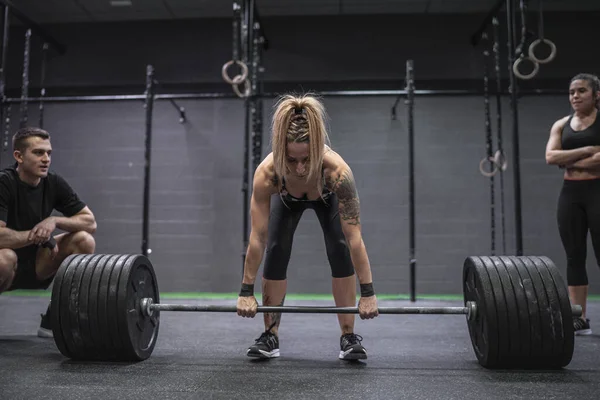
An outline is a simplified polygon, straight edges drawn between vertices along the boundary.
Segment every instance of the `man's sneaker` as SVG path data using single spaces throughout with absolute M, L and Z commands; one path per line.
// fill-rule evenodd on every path
M 51 325 L 50 312 L 50 304 L 47 309 L 46 313 L 41 315 L 41 321 L 40 325 L 38 329 L 37 336 L 43 338 L 53 338 L 53 334 Z
M 589 323 L 590 319 L 584 319 L 580 317 L 574 317 L 573 320 L 575 335 L 591 335 L 592 331 Z
M 277 336 L 270 331 L 266 331 L 261 334 L 259 338 L 255 340 L 255 344 L 249 347 L 247 351 L 247 356 L 251 357 L 262 358 L 266 358 L 264 359 L 279 357 L 280 355 L 279 346 L 279 342 Z
M 346 360 L 352 360 L 367 359 L 367 352 L 365 348 L 361 345 L 362 337 L 353 333 L 342 335 L 340 341 L 340 345 L 341 349 L 339 355 L 339 359 Z

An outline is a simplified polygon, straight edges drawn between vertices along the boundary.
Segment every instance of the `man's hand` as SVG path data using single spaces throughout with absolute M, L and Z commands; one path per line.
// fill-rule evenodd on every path
M 40 245 L 49 240 L 51 235 L 56 228 L 55 218 L 49 217 L 39 223 L 35 226 L 31 230 L 28 237 L 28 241 L 32 242 L 38 245 Z
M 239 296 L 237 302 L 237 314 L 243 317 L 254 318 L 257 312 L 258 302 L 254 296 Z
M 378 308 L 376 296 L 372 295 L 367 297 L 361 297 L 359 301 L 358 308 L 359 314 L 361 319 L 370 319 L 374 318 L 378 316 Z

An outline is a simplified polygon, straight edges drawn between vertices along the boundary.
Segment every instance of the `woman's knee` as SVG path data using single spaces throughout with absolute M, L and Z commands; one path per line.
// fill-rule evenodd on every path
M 337 278 L 343 278 L 351 276 L 355 273 L 348 246 L 344 239 L 326 241 L 327 256 L 331 267 L 332 277 Z
M 270 280 L 285 280 L 287 276 L 287 265 L 288 265 L 291 253 L 291 246 L 285 245 L 278 241 L 269 244 L 267 247 L 263 277 Z
M 588 285 L 588 278 L 585 263 L 582 265 L 576 265 L 578 266 L 568 265 L 567 268 L 567 280 L 568 286 L 583 286 Z

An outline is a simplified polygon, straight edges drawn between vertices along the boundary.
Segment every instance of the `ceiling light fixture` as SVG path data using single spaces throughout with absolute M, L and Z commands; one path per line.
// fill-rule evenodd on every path
M 132 6 L 132 1 L 130 0 L 110 0 L 110 5 L 114 7 L 121 7 L 128 6 Z

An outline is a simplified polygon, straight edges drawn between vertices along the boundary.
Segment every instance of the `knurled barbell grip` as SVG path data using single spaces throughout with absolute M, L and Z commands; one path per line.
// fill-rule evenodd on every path
M 152 299 L 145 298 L 141 301 L 140 306 L 145 315 L 150 315 L 155 311 L 176 311 L 199 312 L 237 312 L 236 306 L 216 305 L 197 305 L 175 304 L 154 304 Z M 475 310 L 475 302 L 468 302 L 467 307 L 381 307 L 378 309 L 380 314 L 461 314 L 472 315 Z M 355 314 L 359 314 L 358 307 L 328 307 L 306 306 L 258 306 L 257 312 L 261 313 L 270 312 L 303 313 Z

